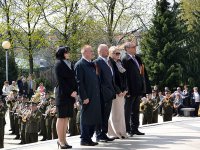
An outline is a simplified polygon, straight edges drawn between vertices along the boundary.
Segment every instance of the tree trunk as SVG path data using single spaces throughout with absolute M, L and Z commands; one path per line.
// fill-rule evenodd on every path
M 31 50 L 29 50 L 29 64 L 30 70 L 30 74 L 33 74 L 33 59 Z

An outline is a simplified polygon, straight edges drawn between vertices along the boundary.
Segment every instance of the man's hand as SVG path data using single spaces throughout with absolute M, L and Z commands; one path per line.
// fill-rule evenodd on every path
M 83 99 L 83 104 L 88 104 L 89 103 L 89 99 L 88 98 L 84 100 Z
M 77 92 L 75 91 L 73 91 L 71 95 L 71 97 L 75 97 L 74 98 L 77 96 Z
M 123 95 L 123 93 L 121 92 L 117 95 L 120 97 L 124 96 Z

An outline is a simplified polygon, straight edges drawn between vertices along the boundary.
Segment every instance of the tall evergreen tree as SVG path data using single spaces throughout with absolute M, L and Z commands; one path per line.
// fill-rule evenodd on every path
M 152 20 L 152 25 L 149 30 L 145 33 L 141 42 L 142 52 L 144 58 L 144 62 L 149 73 L 150 79 L 152 81 L 152 85 L 155 84 L 159 86 L 162 90 L 166 86 L 173 88 L 181 84 L 183 77 L 183 66 L 185 55 L 184 50 L 185 52 L 185 38 L 187 37 L 186 33 L 186 29 L 184 23 L 180 18 L 180 11 L 178 3 L 174 3 L 172 7 L 167 0 L 161 0 L 157 2 L 156 7 L 156 11 Z
M 186 73 L 188 76 L 188 82 L 192 87 L 195 86 L 200 86 L 200 75 L 199 77 L 200 71 L 200 11 L 194 11 L 193 14 L 193 22 L 191 26 L 192 27 L 190 31 L 189 42 L 190 47 L 188 48 L 187 55 L 188 58 L 187 59 L 185 67 L 186 69 Z

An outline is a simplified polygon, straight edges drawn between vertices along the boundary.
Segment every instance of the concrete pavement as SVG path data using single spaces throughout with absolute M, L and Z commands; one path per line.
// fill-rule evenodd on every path
M 159 123 L 150 125 L 141 126 L 140 131 L 147 133 L 143 136 L 139 136 L 135 135 L 127 139 L 119 140 L 118 139 L 112 142 L 104 143 L 99 143 L 99 145 L 92 147 L 84 146 L 80 146 L 80 140 L 79 136 L 76 136 L 67 138 L 69 144 L 73 146 L 73 149 L 81 150 L 90 149 L 122 149 L 137 150 L 135 149 L 144 150 L 159 150 L 163 149 L 172 150 L 195 150 L 199 149 L 200 141 L 199 143 L 200 137 L 200 117 L 195 118 L 193 117 L 173 117 L 173 121 L 164 123 L 162 123 L 162 119 L 159 115 Z M 30 144 L 24 145 L 18 145 L 19 140 L 11 140 L 15 137 L 13 135 L 9 135 L 5 134 L 5 142 L 4 149 L 21 150 L 36 150 L 47 149 L 52 150 L 57 149 L 56 140 L 47 141 Z M 38 138 L 41 139 L 41 137 Z

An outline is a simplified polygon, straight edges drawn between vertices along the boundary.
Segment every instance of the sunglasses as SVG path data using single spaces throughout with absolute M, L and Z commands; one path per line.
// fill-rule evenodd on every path
M 117 52 L 113 54 L 117 55 L 120 55 L 122 53 L 119 52 Z

